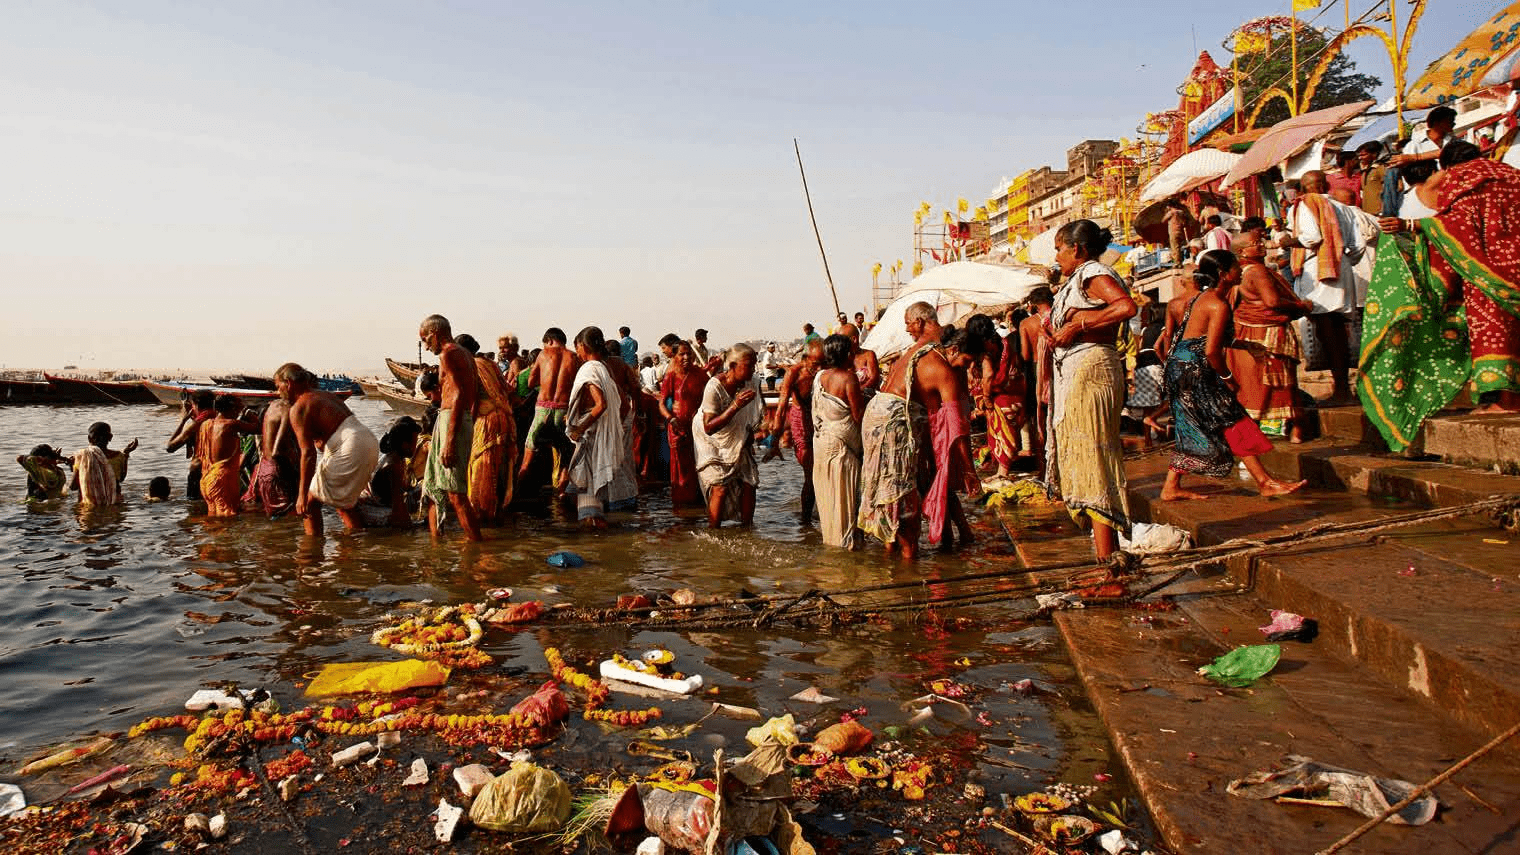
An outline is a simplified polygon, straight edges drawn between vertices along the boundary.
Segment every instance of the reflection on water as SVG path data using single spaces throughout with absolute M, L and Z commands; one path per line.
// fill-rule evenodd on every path
M 70 500 L 48 507 L 23 506 L 24 473 L 15 465 L 0 483 L 0 562 L 5 568 L 0 616 L 7 631 L 0 643 L 0 726 L 5 756 L 14 761 L 37 747 L 93 730 L 120 731 L 146 716 L 175 712 L 194 688 L 227 681 L 268 686 L 287 708 L 301 705 L 297 683 L 324 662 L 390 657 L 367 642 L 369 633 L 389 613 L 410 603 L 480 601 L 488 588 L 512 587 L 516 598 L 605 606 L 618 594 L 686 588 L 713 595 L 846 588 L 889 581 L 918 581 L 995 567 L 1014 560 L 1006 539 L 986 527 L 982 544 L 963 555 L 926 554 L 916 565 L 824 548 L 816 531 L 797 525 L 799 470 L 791 459 L 764 464 L 754 531 L 707 531 L 696 514 L 672 514 L 664 494 L 642 497 L 638 512 L 612 516 L 621 525 L 605 534 L 581 533 L 562 515 L 518 516 L 478 546 L 454 537 L 435 543 L 424 530 L 306 538 L 295 519 L 207 521 L 200 506 L 182 501 L 185 459 L 160 451 L 178 413 L 157 407 L 0 408 L 0 448 L 10 461 L 40 441 L 75 449 L 92 420 L 111 421 L 118 446 L 140 436 L 121 507 L 80 512 Z M 979 690 L 995 724 L 964 741 L 968 759 L 977 754 L 990 792 L 1002 783 L 1022 792 L 1062 774 L 1108 768 L 1105 745 L 1051 629 L 993 622 L 951 631 L 869 624 L 825 631 L 791 629 L 646 632 L 617 627 L 554 631 L 539 626 L 519 633 L 488 632 L 485 649 L 499 660 L 492 670 L 455 679 L 460 686 L 523 670 L 522 686 L 544 678 L 543 646 L 560 645 L 572 661 L 660 644 L 671 647 L 685 671 L 703 673 L 722 701 L 811 718 L 821 711 L 786 699 L 810 685 L 842 700 L 832 712 L 864 705 L 873 727 L 902 721 L 899 703 L 924 693 L 926 680 L 951 675 Z M 691 737 L 691 750 L 722 742 L 740 743 L 749 723 L 714 720 Z M 601 738 L 595 727 L 574 718 L 570 733 L 548 751 L 587 750 Z M 179 499 L 155 505 L 141 499 L 149 478 L 168 475 Z M 705 699 L 665 704 L 668 724 L 691 722 L 706 711 Z M 391 416 L 379 402 L 356 401 L 353 410 L 377 433 Z M 557 571 L 543 557 L 564 548 L 586 557 L 584 568 Z M 1008 685 L 1028 677 L 1058 690 L 1028 697 L 1009 692 Z M 516 698 L 491 697 L 481 703 L 503 710 Z

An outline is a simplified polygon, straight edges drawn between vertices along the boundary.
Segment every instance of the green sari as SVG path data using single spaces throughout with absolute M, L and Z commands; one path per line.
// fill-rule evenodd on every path
M 1411 239 L 1386 234 L 1378 250 L 1365 306 L 1357 391 L 1369 420 L 1379 430 L 1391 451 L 1402 451 L 1414 441 L 1424 420 L 1450 403 L 1468 380 L 1472 370 L 1464 305 L 1449 305 L 1444 286 L 1430 271 L 1430 246 L 1424 234 Z

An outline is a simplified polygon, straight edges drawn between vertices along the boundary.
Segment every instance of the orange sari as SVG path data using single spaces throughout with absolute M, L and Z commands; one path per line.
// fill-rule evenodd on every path
M 504 379 L 494 362 L 478 358 L 475 362 L 479 387 L 476 405 L 468 477 L 468 499 L 481 520 L 494 520 L 513 498 L 517 451 L 516 432 L 510 396 Z

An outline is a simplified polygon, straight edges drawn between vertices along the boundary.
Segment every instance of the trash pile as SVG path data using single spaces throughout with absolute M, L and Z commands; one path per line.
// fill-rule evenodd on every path
M 924 682 L 925 693 L 866 723 L 870 713 L 810 687 L 791 696 L 782 715 L 711 699 L 719 692 L 664 648 L 572 658 L 553 646 L 542 648 L 548 675 L 515 675 L 511 690 L 450 691 L 462 674 L 478 675 L 494 661 L 477 645 L 508 608 L 464 605 L 422 610 L 372 632 L 371 643 L 407 657 L 398 661 L 332 663 L 306 676 L 304 705 L 286 712 L 267 691 L 231 688 L 196 690 L 181 713 L 146 718 L 124 732 L 62 747 L 19 768 L 23 786 L 2 785 L 0 839 L 15 852 L 194 850 L 208 844 L 260 846 L 268 833 L 285 834 L 295 849 L 312 849 L 307 835 L 344 834 L 333 842 L 360 851 L 441 844 L 483 845 L 493 834 L 528 851 L 594 851 L 608 846 L 623 852 L 811 855 L 826 819 L 866 811 L 891 818 L 874 833 L 874 851 L 1006 852 L 1039 851 L 1141 852 L 1129 829 L 1136 821 L 1128 802 L 1083 806 L 1097 788 L 1062 785 L 1047 792 L 998 795 L 1001 805 L 968 776 L 969 764 L 945 750 L 946 739 L 972 743 L 996 722 L 977 706 L 979 689 L 946 678 Z M 689 738 L 716 718 L 750 723 L 742 755 L 714 733 L 705 757 L 665 744 Z M 564 747 L 581 733 L 575 713 L 607 742 L 590 770 L 565 762 Z M 706 709 L 696 721 L 664 725 L 662 704 Z M 366 799 L 385 805 L 361 831 L 355 817 Z M 1009 691 L 1029 695 L 1036 686 L 1026 679 Z M 29 791 L 46 806 L 26 806 Z

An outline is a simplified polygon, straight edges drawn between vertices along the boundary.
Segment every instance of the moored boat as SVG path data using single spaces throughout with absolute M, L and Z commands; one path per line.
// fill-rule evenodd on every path
M 68 403 L 51 384 L 44 380 L 0 378 L 0 404 L 53 404 Z
M 395 384 L 377 384 L 376 393 L 387 405 L 392 410 L 402 415 L 407 415 L 420 419 L 425 415 L 430 405 L 429 401 Z
M 422 371 L 426 370 L 427 366 L 420 363 L 410 363 L 394 360 L 387 357 L 385 361 L 388 368 L 400 383 L 408 389 L 414 389 L 416 380 Z
M 157 400 L 168 406 L 180 406 L 182 401 L 197 391 L 204 389 L 218 395 L 230 395 L 235 397 L 246 406 L 258 406 L 278 398 L 279 394 L 275 391 L 176 382 L 143 380 L 143 386 L 154 394 Z M 348 391 L 334 392 L 340 398 L 349 398 L 352 393 Z
M 60 402 L 91 404 L 149 404 L 158 403 L 158 398 L 139 381 L 124 382 L 61 376 L 44 374 L 47 383 L 52 386 Z

